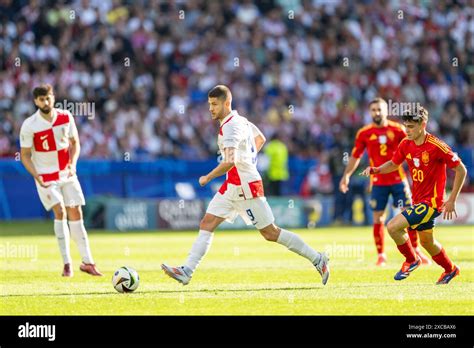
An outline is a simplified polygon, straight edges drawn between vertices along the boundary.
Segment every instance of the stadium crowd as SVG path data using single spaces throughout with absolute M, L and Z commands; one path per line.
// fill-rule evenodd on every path
M 438 135 L 457 150 L 474 151 L 474 125 L 473 112 L 474 90 L 474 9 L 465 1 L 407 2 L 393 1 L 283 0 L 251 1 L 127 1 L 105 0 L 49 1 L 1 0 L 0 8 L 0 157 L 13 157 L 18 150 L 18 134 L 22 121 L 35 110 L 30 90 L 41 81 L 55 86 L 56 102 L 93 102 L 93 115 L 75 113 L 82 145 L 81 157 L 122 159 L 126 152 L 136 159 L 176 158 L 185 159 L 204 159 L 216 155 L 216 125 L 211 121 L 207 104 L 207 91 L 217 84 L 228 84 L 233 92 L 233 107 L 258 125 L 269 139 L 278 131 L 293 156 L 320 159 L 334 175 L 343 170 L 343 154 L 350 150 L 357 129 L 370 121 L 367 105 L 376 95 L 395 102 L 420 102 L 430 111 L 430 131 Z

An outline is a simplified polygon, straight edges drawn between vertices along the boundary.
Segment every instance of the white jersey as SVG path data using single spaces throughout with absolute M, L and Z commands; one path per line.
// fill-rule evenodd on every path
M 255 142 L 255 136 L 262 134 L 258 128 L 244 117 L 238 115 L 237 111 L 232 110 L 232 112 L 222 120 L 218 138 L 218 146 L 224 161 L 224 148 L 235 148 L 235 166 L 226 174 L 226 179 L 219 192 L 232 200 L 238 200 L 251 199 L 257 197 L 263 197 L 264 193 L 262 179 L 257 169 L 257 150 Z
M 45 182 L 59 180 L 67 177 L 68 173 L 66 169 L 70 159 L 69 152 L 69 138 L 77 137 L 78 132 L 73 118 L 70 111 L 53 108 L 52 114 L 53 116 L 52 122 L 49 122 L 40 115 L 39 110 L 25 120 L 22 125 L 20 132 L 20 146 L 26 148 L 32 148 L 32 161 L 38 174 L 40 174 Z

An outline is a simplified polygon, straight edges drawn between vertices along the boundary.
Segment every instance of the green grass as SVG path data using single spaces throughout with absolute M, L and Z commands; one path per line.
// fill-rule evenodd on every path
M 402 263 L 402 258 L 390 238 L 386 235 L 386 247 L 389 260 L 387 267 L 379 268 L 374 265 L 376 257 L 371 228 L 338 227 L 296 231 L 311 245 L 319 250 L 332 250 L 330 280 L 326 286 L 322 286 L 319 275 L 308 261 L 292 253 L 279 244 L 266 242 L 255 230 L 233 232 L 217 230 L 212 247 L 188 286 L 184 287 L 166 276 L 159 268 L 162 261 L 176 266 L 184 261 L 197 232 L 163 232 L 117 233 L 109 231 L 90 231 L 89 235 L 95 260 L 105 277 L 93 277 L 78 271 L 80 258 L 75 245 L 71 244 L 75 275 L 70 279 L 61 278 L 62 263 L 52 229 L 52 223 L 0 223 L 1 274 L 0 279 L 0 314 L 5 315 L 421 315 L 474 315 L 473 284 L 474 277 L 473 226 L 439 227 L 436 232 L 438 239 L 461 270 L 461 275 L 446 286 L 438 286 L 434 284 L 443 270 L 437 265 L 420 267 L 407 279 L 401 282 L 394 281 L 393 276 Z M 120 294 L 113 289 L 110 281 L 114 271 L 125 264 L 137 269 L 140 275 L 140 285 L 136 293 Z M 14 249 L 31 248 L 28 254 L 14 255 Z

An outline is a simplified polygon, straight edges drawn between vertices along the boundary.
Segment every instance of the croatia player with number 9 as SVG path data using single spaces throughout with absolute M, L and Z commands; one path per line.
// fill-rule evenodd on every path
M 93 262 L 86 230 L 84 226 L 81 206 L 85 204 L 85 199 L 80 184 L 76 175 L 76 165 L 80 150 L 78 132 L 72 115 L 69 111 L 54 108 L 54 95 L 52 85 L 44 84 L 33 89 L 34 102 L 38 109 L 35 113 L 23 122 L 20 132 L 21 161 L 30 174 L 34 177 L 39 197 L 44 207 L 48 211 L 52 209 L 54 214 L 54 232 L 57 238 L 64 265 L 62 275 L 66 277 L 73 276 L 72 264 L 69 241 L 71 236 L 77 245 L 83 261 L 79 270 L 95 276 L 103 276 Z M 69 227 L 66 218 L 69 220 Z
M 256 157 L 265 142 L 265 138 L 258 128 L 231 108 L 232 95 L 228 87 L 219 84 L 208 93 L 208 100 L 212 119 L 220 121 L 220 128 L 218 138 L 218 144 L 223 160 L 216 168 L 206 175 L 199 178 L 199 182 L 202 187 L 215 178 L 227 174 L 226 180 L 210 202 L 205 215 L 200 224 L 200 230 L 197 238 L 192 246 L 186 262 L 183 266 L 173 267 L 162 264 L 162 268 L 166 274 L 184 285 L 188 284 L 195 270 L 210 247 L 213 237 L 213 231 L 225 220 L 232 222 L 239 214 L 248 225 L 253 224 L 260 232 L 266 240 L 276 242 L 285 246 L 290 250 L 306 258 L 314 265 L 321 276 L 323 285 L 327 283 L 329 275 L 328 258 L 326 254 L 315 251 L 297 235 L 275 225 L 272 211 L 264 196 L 262 179 L 256 168 Z
M 455 203 L 465 179 L 467 172 L 464 165 L 456 154 L 452 152 L 449 146 L 434 136 L 425 131 L 428 118 L 428 112 L 424 107 L 420 107 L 415 111 L 405 113 L 402 117 L 407 133 L 407 137 L 399 145 L 391 160 L 378 167 L 367 167 L 362 174 L 366 176 L 387 173 L 397 170 L 403 161 L 407 162 L 413 181 L 413 206 L 394 217 L 387 225 L 389 233 L 406 259 L 401 269 L 395 276 L 394 280 L 402 280 L 406 278 L 420 265 L 421 261 L 414 251 L 409 239 L 406 235 L 405 230 L 409 226 L 419 232 L 421 244 L 428 252 L 436 263 L 445 269 L 436 284 L 447 284 L 460 273 L 459 268 L 451 261 L 446 252 L 439 242 L 434 239 L 434 219 L 444 212 L 443 218 L 449 220 L 456 216 Z M 448 199 L 444 200 L 446 181 L 446 167 L 455 170 L 455 176 L 452 191 Z

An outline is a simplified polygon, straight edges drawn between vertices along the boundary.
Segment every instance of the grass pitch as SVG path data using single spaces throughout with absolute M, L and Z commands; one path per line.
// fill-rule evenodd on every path
M 376 254 L 370 227 L 337 227 L 295 231 L 315 249 L 330 252 L 331 275 L 327 285 L 323 287 L 318 273 L 310 263 L 278 244 L 265 241 L 256 230 L 238 231 L 217 231 L 210 251 L 199 267 L 190 284 L 184 287 L 165 275 L 159 267 L 162 262 L 174 265 L 182 265 L 198 232 L 161 232 L 119 233 L 108 231 L 88 231 L 94 258 L 105 277 L 93 277 L 79 271 L 80 258 L 75 244 L 71 241 L 71 247 L 75 274 L 73 278 L 61 278 L 62 264 L 51 222 L 0 223 L 0 315 L 473 315 L 474 247 L 474 226 L 437 227 L 436 235 L 450 256 L 461 269 L 461 274 L 446 286 L 434 285 L 443 270 L 438 265 L 422 266 L 404 281 L 398 282 L 392 279 L 403 261 L 392 240 L 386 234 L 386 251 L 389 259 L 386 267 L 375 267 Z M 140 285 L 135 293 L 118 294 L 110 284 L 113 271 L 124 265 L 135 268 L 140 274 Z

